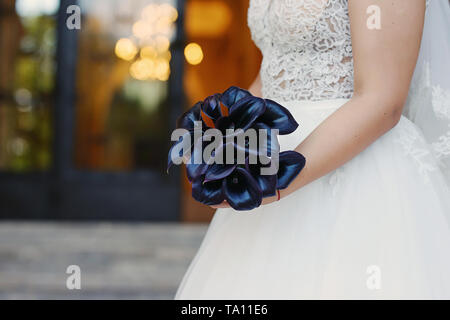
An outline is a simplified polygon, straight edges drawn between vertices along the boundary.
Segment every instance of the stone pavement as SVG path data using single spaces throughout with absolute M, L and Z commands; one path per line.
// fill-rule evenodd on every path
M 206 225 L 141 223 L 129 224 L 95 223 L 33 223 L 0 222 L 0 299 L 172 299 L 182 277 L 201 242 L 206 230 Z M 81 290 L 69 290 L 66 286 L 66 270 L 69 265 L 78 265 L 81 270 Z

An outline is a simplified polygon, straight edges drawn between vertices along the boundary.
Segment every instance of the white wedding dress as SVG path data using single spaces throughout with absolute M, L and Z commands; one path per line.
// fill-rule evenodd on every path
M 417 125 L 403 116 L 398 125 L 345 165 L 277 202 L 248 212 L 237 212 L 231 209 L 218 209 L 206 235 L 177 292 L 176 299 L 432 299 L 450 298 L 450 191 L 441 160 L 449 153 L 450 143 L 438 154 Z M 248 17 L 253 39 L 264 54 L 261 71 L 263 97 L 275 100 L 288 108 L 300 124 L 298 130 L 291 135 L 279 137 L 282 149 L 293 149 L 316 127 L 327 117 L 351 98 L 353 86 L 353 66 L 347 0 L 251 0 Z M 440 104 L 446 106 L 450 118 L 450 107 L 447 99 Z

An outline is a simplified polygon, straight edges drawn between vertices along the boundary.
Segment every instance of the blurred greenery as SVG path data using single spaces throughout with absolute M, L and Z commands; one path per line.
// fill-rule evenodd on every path
M 56 41 L 56 22 L 54 16 L 28 16 L 20 18 L 24 33 L 20 41 L 20 48 L 14 59 L 14 84 L 12 90 L 9 94 L 12 98 L 8 99 L 1 107 L 9 109 L 4 113 L 6 117 L 4 123 L 7 127 L 5 136 L 0 136 L 0 143 L 7 145 L 0 152 L 6 152 L 6 156 L 3 156 L 4 162 L 0 164 L 0 169 L 19 172 L 47 170 L 51 164 L 52 122 L 52 109 L 53 105 L 56 67 L 55 63 Z

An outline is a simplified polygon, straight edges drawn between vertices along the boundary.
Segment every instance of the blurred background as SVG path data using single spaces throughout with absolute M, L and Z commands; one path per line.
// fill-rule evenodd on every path
M 231 85 L 247 88 L 257 75 L 261 57 L 251 40 L 247 24 L 247 0 L 0 0 L 0 298 L 171 298 L 189 263 L 196 251 L 213 214 L 212 210 L 191 200 L 190 187 L 181 168 L 174 168 L 167 176 L 165 169 L 171 134 L 177 117 L 190 106 L 210 94 L 223 91 Z M 66 267 L 72 264 L 79 265 L 82 273 L 82 290 L 66 289 Z M 73 4 L 80 10 L 80 28 L 71 28 L 78 11 L 69 10 Z

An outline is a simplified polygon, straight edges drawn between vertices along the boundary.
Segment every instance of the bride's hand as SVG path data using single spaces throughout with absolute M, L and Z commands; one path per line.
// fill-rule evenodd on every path
M 215 209 L 224 208 L 231 208 L 231 207 L 225 199 L 223 202 L 217 205 L 212 205 L 211 207 Z

